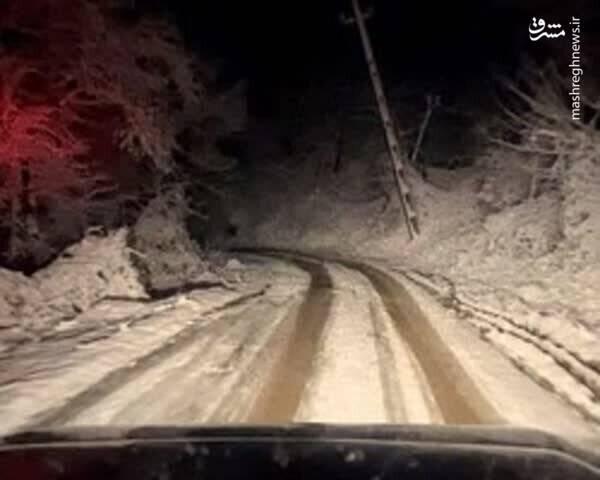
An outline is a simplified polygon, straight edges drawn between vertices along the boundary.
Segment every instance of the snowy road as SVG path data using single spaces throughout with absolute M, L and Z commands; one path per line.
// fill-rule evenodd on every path
M 246 292 L 216 292 L 211 304 L 196 302 L 194 295 L 181 296 L 160 310 L 151 307 L 133 323 L 130 315 L 116 333 L 69 349 L 62 342 L 36 356 L 45 361 L 46 369 L 35 365 L 35 354 L 4 363 L 4 376 L 0 378 L 0 422 L 6 429 L 84 425 L 107 425 L 263 423 L 302 421 L 350 423 L 514 424 L 578 436 L 594 436 L 598 431 L 557 398 L 530 380 L 462 323 L 441 313 L 438 307 L 398 276 L 367 264 L 329 261 L 281 254 L 278 260 L 269 256 L 249 255 L 246 260 L 276 273 L 269 286 L 247 288 Z M 20 379 L 16 373 L 27 368 L 33 373 Z

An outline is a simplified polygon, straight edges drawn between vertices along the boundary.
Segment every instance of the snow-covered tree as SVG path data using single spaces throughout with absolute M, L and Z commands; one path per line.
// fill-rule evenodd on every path
M 68 237 L 72 240 L 86 228 L 91 212 L 110 200 L 112 208 L 129 197 L 120 182 L 121 163 L 137 162 L 150 172 L 149 179 L 170 172 L 174 168 L 173 153 L 178 149 L 177 136 L 187 119 L 204 109 L 205 97 L 197 66 L 185 49 L 176 28 L 165 20 L 142 17 L 133 24 L 124 24 L 103 2 L 88 0 L 33 0 L 25 2 L 10 0 L 0 5 L 0 209 L 2 216 L 0 227 L 6 233 L 5 260 L 37 255 L 45 258 L 52 254 L 53 238 Z

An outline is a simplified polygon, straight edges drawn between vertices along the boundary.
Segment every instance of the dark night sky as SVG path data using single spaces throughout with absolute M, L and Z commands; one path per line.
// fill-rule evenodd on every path
M 581 15 L 588 25 L 588 33 L 599 33 L 600 6 L 596 0 L 576 0 L 569 2 L 558 0 L 470 0 L 451 2 L 428 0 L 362 0 L 362 5 L 375 5 L 375 17 L 368 22 L 376 54 L 387 82 L 406 82 L 427 85 L 442 83 L 448 88 L 470 89 L 478 86 L 494 71 L 511 69 L 525 53 L 543 58 L 553 54 L 548 45 L 534 44 L 529 40 L 527 29 L 533 15 L 542 16 L 566 23 L 572 14 Z M 169 4 L 190 41 L 197 49 L 226 59 L 228 67 L 226 74 L 231 77 L 248 75 L 253 83 L 267 92 L 279 86 L 289 88 L 331 77 L 352 78 L 366 74 L 358 34 L 355 28 L 341 26 L 337 18 L 341 11 L 350 12 L 350 0 L 331 0 L 260 2 L 243 2 L 231 0 L 196 2 L 178 0 Z
M 361 0 L 364 5 L 374 4 L 376 13 L 369 25 L 380 60 L 384 63 L 393 64 L 417 61 L 421 66 L 457 62 L 463 65 L 479 65 L 498 59 L 507 59 L 532 46 L 527 37 L 527 27 L 532 15 L 558 16 L 564 21 L 578 10 L 587 19 L 600 14 L 600 5 L 594 0 L 565 2 L 557 0 L 518 1 L 514 0 L 466 0 L 454 2 L 445 2 L 430 0 Z M 178 17 L 190 38 L 194 39 L 198 46 L 221 52 L 232 59 L 272 70 L 284 70 L 294 75 L 306 72 L 308 66 L 326 67 L 335 57 L 356 56 L 357 33 L 353 28 L 343 27 L 338 23 L 338 14 L 342 11 L 350 12 L 350 0 L 329 0 L 262 2 L 243 2 L 228 0 L 197 2 L 179 0 L 168 4 L 178 13 Z

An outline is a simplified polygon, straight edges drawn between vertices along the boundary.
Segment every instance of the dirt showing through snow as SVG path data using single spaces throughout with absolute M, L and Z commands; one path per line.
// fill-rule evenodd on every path
M 28 368 L 32 372 L 20 380 L 8 376 L 0 386 L 0 419 L 6 429 L 87 425 L 205 424 L 315 422 L 366 423 L 496 424 L 532 427 L 561 434 L 567 431 L 580 438 L 599 435 L 596 429 L 556 396 L 538 386 L 480 338 L 476 330 L 470 331 L 445 311 L 426 289 L 403 275 L 380 266 L 352 261 L 331 261 L 272 252 L 268 255 L 244 255 L 246 279 L 236 290 L 220 289 L 188 293 L 158 302 L 145 302 L 142 310 L 131 309 L 116 333 L 85 344 L 75 342 L 66 352 L 61 342 L 56 347 L 64 358 L 55 368 L 37 372 L 30 355 L 12 358 L 11 368 Z

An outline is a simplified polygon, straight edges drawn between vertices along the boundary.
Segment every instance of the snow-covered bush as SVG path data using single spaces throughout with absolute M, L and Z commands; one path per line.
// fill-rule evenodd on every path
M 208 265 L 202 260 L 200 250 L 196 243 L 190 238 L 186 225 L 186 219 L 189 212 L 183 188 L 174 188 L 154 198 L 144 210 L 131 232 L 129 241 L 134 253 L 135 263 L 140 273 L 140 279 L 148 291 L 152 293 L 176 289 L 191 282 L 206 271 Z
M 497 131 L 490 141 L 506 151 L 511 158 L 521 161 L 514 167 L 529 175 L 528 198 L 535 198 L 548 193 L 555 193 L 561 190 L 567 177 L 566 172 L 578 161 L 588 158 L 596 158 L 600 150 L 598 143 L 600 137 L 596 128 L 596 123 L 600 116 L 599 105 L 592 102 L 583 95 L 582 103 L 590 113 L 589 117 L 578 120 L 572 119 L 571 102 L 569 93 L 570 85 L 552 62 L 542 68 L 530 62 L 525 62 L 520 77 L 515 80 L 505 79 L 501 83 L 504 99 L 500 106 L 502 113 Z
M 501 252 L 511 258 L 538 258 L 553 251 L 557 246 L 562 237 L 559 220 L 559 213 L 560 205 L 557 199 L 545 196 L 526 203 L 520 204 L 488 216 L 485 221 L 485 228 L 490 234 L 490 244 L 488 248 L 496 253 Z
M 485 159 L 486 169 L 486 175 L 482 180 L 477 193 L 478 206 L 484 216 L 502 211 L 508 207 L 518 205 L 527 199 L 529 195 L 530 179 L 524 173 L 521 167 L 523 160 L 519 155 L 507 150 L 500 150 L 494 147 L 490 149 Z
M 562 213 L 562 231 L 574 254 L 575 269 L 587 268 L 596 265 L 600 265 L 600 192 L 599 188 L 600 182 L 600 151 L 594 155 L 586 155 L 574 162 L 572 166 L 567 170 L 562 190 L 564 198 Z M 594 144 L 600 146 L 600 143 Z
M 600 234 L 600 200 L 597 192 L 600 179 L 600 135 L 595 124 L 600 114 L 599 108 L 584 97 L 584 102 L 592 115 L 580 121 L 572 119 L 568 85 L 552 63 L 541 69 L 527 62 L 523 68 L 521 77 L 515 80 L 504 79 L 502 85 L 506 96 L 497 135 L 491 139 L 495 146 L 490 147 L 487 164 L 488 172 L 478 193 L 478 204 L 487 217 L 486 228 L 492 232 L 494 246 L 509 251 L 511 256 L 537 258 L 554 250 L 561 244 L 569 251 L 569 257 L 582 265 L 600 256 L 597 240 Z
M 105 236 L 88 233 L 81 241 L 66 249 L 56 261 L 31 277 L 38 283 L 48 309 L 62 312 L 65 316 L 74 315 L 89 308 L 93 303 L 104 297 L 116 296 L 121 297 L 138 298 L 147 296 L 139 280 L 139 274 L 132 264 L 127 239 L 128 233 L 127 229 L 120 229 Z M 32 311 L 27 316 L 33 321 L 44 316 Z

